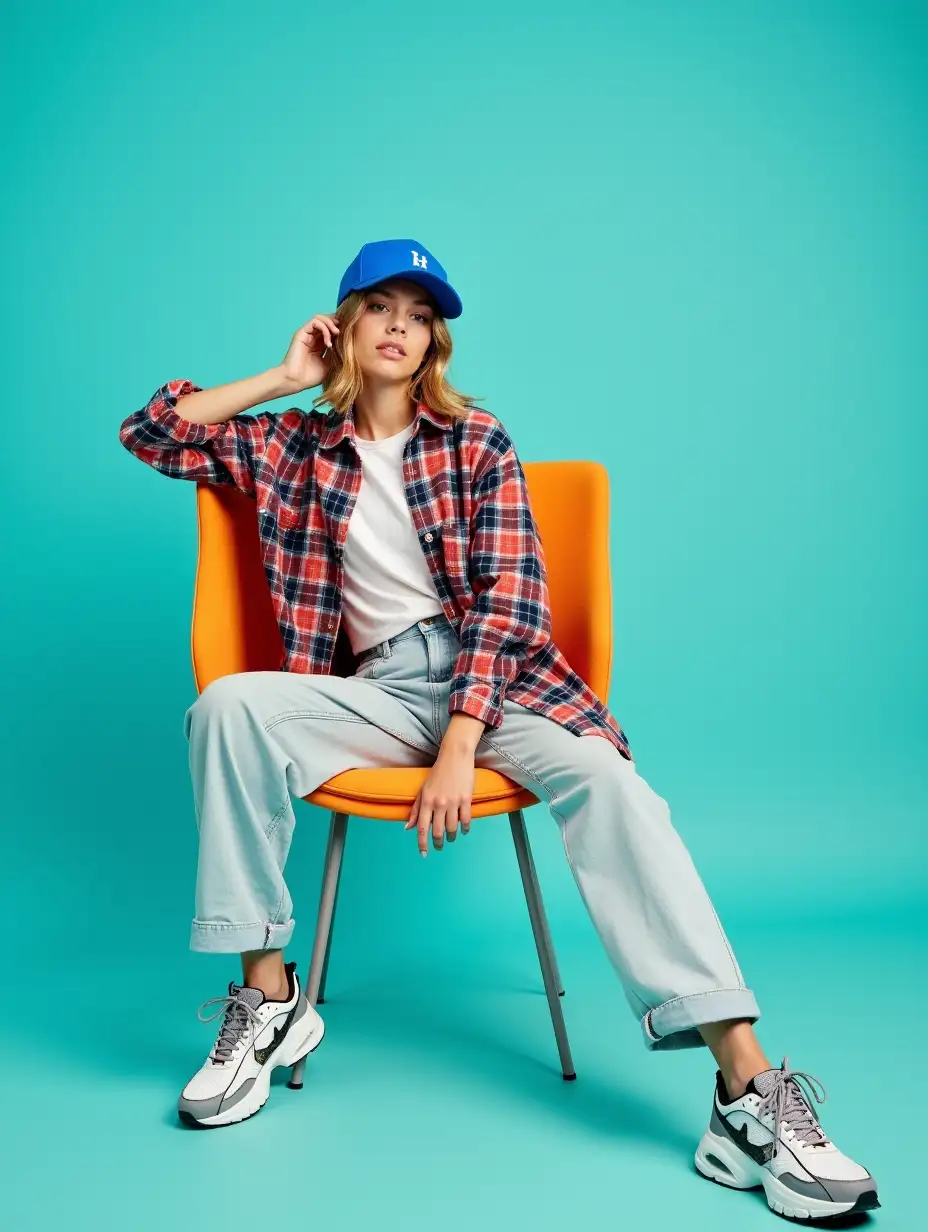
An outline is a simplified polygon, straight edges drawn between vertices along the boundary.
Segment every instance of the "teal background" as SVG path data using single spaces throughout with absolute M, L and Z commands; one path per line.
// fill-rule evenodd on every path
M 580 1081 L 562 1084 L 506 821 L 485 821 L 458 847 L 422 862 L 398 826 L 351 823 L 326 1014 L 329 1031 L 300 1096 L 277 1083 L 262 1115 L 225 1133 L 193 1134 L 175 1126 L 174 1099 L 213 1039 L 195 1009 L 236 974 L 234 962 L 187 952 L 196 845 L 182 717 L 194 697 L 188 634 L 196 553 L 194 490 L 140 466 L 117 442 L 119 422 L 171 377 L 218 385 L 278 363 L 301 322 L 334 306 L 339 277 L 363 241 L 414 235 L 441 259 L 464 299 L 451 378 L 505 421 L 524 459 L 600 458 L 612 474 L 615 663 L 610 706 L 627 733 L 641 773 L 669 802 L 765 1012 L 760 1035 L 771 1056 L 820 1075 L 829 1091 L 825 1128 L 881 1182 L 880 1228 L 915 1227 L 923 1138 L 916 1108 L 924 1012 L 926 195 L 926 8 L 920 3 L 683 3 L 383 4 L 97 3 L 5 7 L 2 44 L 5 465 L 5 810 L 0 867 L 5 924 L 4 1229 L 223 1229 L 263 1213 L 326 1228 L 562 1228 L 749 1229 L 774 1226 L 761 1198 L 704 1184 L 690 1162 L 709 1110 L 713 1067 L 707 1054 L 648 1055 L 570 879 L 553 821 L 538 807 L 528 818 L 568 992 L 565 1008 Z M 288 871 L 299 920 L 291 956 L 308 963 L 326 817 L 304 804 Z

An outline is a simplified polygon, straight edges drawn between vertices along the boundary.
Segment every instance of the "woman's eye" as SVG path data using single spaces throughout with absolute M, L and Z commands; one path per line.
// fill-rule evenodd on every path
M 421 313 L 414 313 L 413 316 L 419 318 L 424 324 L 429 324 L 431 319 L 428 315 Z M 389 306 L 381 302 L 374 301 L 369 303 L 368 307 L 372 309 L 383 308 L 385 309 Z

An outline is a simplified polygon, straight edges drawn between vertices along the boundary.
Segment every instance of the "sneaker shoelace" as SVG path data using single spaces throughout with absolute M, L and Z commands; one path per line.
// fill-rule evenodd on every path
M 261 1025 L 261 1019 L 254 1009 L 242 996 L 243 989 L 239 988 L 233 994 L 209 999 L 200 1006 L 197 1013 L 198 1019 L 202 1022 L 207 1023 L 224 1014 L 218 1037 L 209 1058 L 218 1065 L 229 1060 L 234 1050 L 252 1023 L 257 1027 Z M 219 1005 L 214 1012 L 203 1018 L 202 1011 L 212 1005 Z
M 827 1097 L 823 1084 L 815 1077 L 801 1071 L 794 1071 L 789 1068 L 788 1058 L 784 1058 L 781 1068 L 772 1072 L 773 1078 L 769 1089 L 762 1098 L 758 1112 L 761 1117 L 770 1112 L 774 1119 L 774 1158 L 778 1154 L 780 1143 L 779 1127 L 783 1122 L 791 1132 L 795 1140 L 809 1146 L 823 1146 L 829 1142 L 820 1124 L 818 1117 L 811 1104 L 813 1098 L 818 1103 L 823 1103 Z

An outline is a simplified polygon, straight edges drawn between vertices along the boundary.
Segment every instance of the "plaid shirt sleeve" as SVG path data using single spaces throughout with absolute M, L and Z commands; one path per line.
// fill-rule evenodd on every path
M 537 652 L 550 641 L 552 628 L 546 567 L 538 530 L 530 505 L 524 473 L 511 440 L 502 425 L 497 425 L 489 436 L 475 470 L 473 488 L 474 507 L 471 522 L 469 572 L 476 600 L 465 613 L 459 631 L 461 647 L 452 679 L 448 713 L 464 712 L 482 720 L 493 729 L 502 725 L 504 692 L 526 658 Z
M 250 496 L 255 496 L 255 476 L 257 465 L 263 455 L 269 429 L 275 418 L 273 413 L 253 415 L 240 414 L 221 424 L 197 424 L 186 420 L 175 410 L 178 398 L 202 388 L 188 380 L 172 380 L 160 387 L 144 407 L 128 416 L 120 427 L 119 438 L 124 447 L 143 462 L 171 478 L 230 485 Z

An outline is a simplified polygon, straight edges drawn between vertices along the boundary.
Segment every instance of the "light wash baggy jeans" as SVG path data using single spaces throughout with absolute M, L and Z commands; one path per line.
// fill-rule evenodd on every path
M 200 841 L 191 949 L 229 953 L 284 947 L 293 935 L 292 902 L 282 874 L 296 821 L 291 796 L 303 798 L 332 776 L 351 768 L 432 766 L 448 721 L 450 681 L 460 645 L 452 624 L 442 615 L 417 624 L 362 654 L 355 677 L 264 671 L 233 673 L 210 682 L 184 716 Z M 587 910 L 620 978 L 649 1050 L 702 1045 L 697 1025 L 729 1019 L 756 1019 L 760 1016 L 701 880 L 671 821 L 669 807 L 613 744 L 598 736 L 580 737 L 545 716 L 505 699 L 503 725 L 485 733 L 476 750 L 476 766 L 498 770 L 546 801 L 559 826 L 567 858 Z

